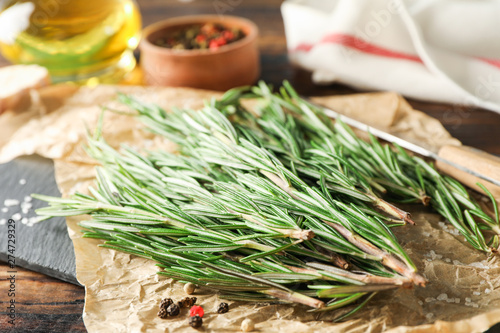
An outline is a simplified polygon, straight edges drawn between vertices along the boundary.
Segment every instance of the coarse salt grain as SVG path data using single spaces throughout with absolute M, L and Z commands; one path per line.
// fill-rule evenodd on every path
M 32 225 L 38 223 L 42 220 L 43 217 L 41 216 L 33 216 L 35 217 L 31 217 L 29 218 L 29 222 L 28 224 Z
M 485 284 L 485 280 L 481 280 L 483 281 L 480 281 L 480 285 L 481 285 Z
M 21 223 L 23 224 L 27 224 L 29 222 L 28 218 L 24 217 L 23 219 L 22 217 Z
M 4 206 L 8 207 L 15 206 L 19 205 L 19 200 L 13 199 L 6 199 L 4 202 Z
M 481 294 L 480 292 L 475 291 L 474 290 L 473 295 L 478 296 L 482 295 Z
M 465 299 L 465 303 L 466 302 L 468 303 L 472 301 L 472 299 L 468 297 L 466 297 Z
M 448 297 L 446 293 L 444 293 L 440 294 L 438 297 L 437 295 L 437 300 L 442 301 L 446 300 Z
M 423 305 L 424 304 L 420 299 L 418 302 L 419 305 Z
M 486 288 L 484 292 L 486 294 L 490 294 L 491 292 L 492 291 L 488 288 Z
M 430 313 L 426 314 L 426 316 L 427 319 L 431 319 L 435 316 L 434 315 L 433 313 Z
M 5 225 L 7 221 L 6 219 L 0 219 L 0 225 Z
M 454 300 L 456 304 L 459 304 L 460 302 L 460 298 L 455 298 Z
M 4 207 L 0 210 L 4 213 L 7 213 L 8 212 L 8 208 L 6 207 Z
M 26 183 L 26 179 L 20 179 L 19 182 L 20 185 L 25 185 Z
M 32 206 L 32 203 L 28 202 L 22 202 L 20 206 L 22 207 L 20 208 L 28 208 L 28 209 L 32 208 L 33 204 Z
M 31 202 L 33 198 L 30 196 L 25 196 L 24 198 L 24 202 Z
M 462 265 L 462 263 L 458 260 L 453 260 L 453 264 L 456 265 Z
M 22 204 L 21 202 L 21 207 L 23 214 L 28 214 L 31 208 L 32 208 L 32 204 L 28 202 L 23 202 Z
M 12 218 L 13 220 L 17 221 L 21 220 L 22 216 L 20 213 L 17 213 L 13 215 Z
M 473 302 L 472 307 L 477 308 L 480 306 L 476 303 L 474 303 Z
M 433 297 L 427 297 L 425 300 L 425 302 L 430 303 L 430 302 L 434 302 L 436 299 Z
M 445 258 L 445 262 L 450 263 L 451 261 L 451 259 L 449 258 Z

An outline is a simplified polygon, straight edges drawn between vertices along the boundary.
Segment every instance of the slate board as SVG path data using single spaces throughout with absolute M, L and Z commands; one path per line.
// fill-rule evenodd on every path
M 35 209 L 46 206 L 46 203 L 35 199 L 31 200 L 32 208 L 23 213 L 21 205 L 5 207 L 5 200 L 12 199 L 19 200 L 20 204 L 24 202 L 26 197 L 33 193 L 55 196 L 61 196 L 56 184 L 54 174 L 54 163 L 50 160 L 36 155 L 20 157 L 6 164 L 0 164 L 0 261 L 8 262 L 8 220 L 21 213 L 21 218 L 15 222 L 15 265 L 35 271 L 75 284 L 80 285 L 76 278 L 74 248 L 71 240 L 68 235 L 65 218 L 61 217 L 54 218 L 29 226 L 23 222 L 23 218 L 28 218 L 36 216 Z M 20 179 L 25 179 L 25 185 L 21 184 Z M 8 211 L 4 212 L 6 207 Z

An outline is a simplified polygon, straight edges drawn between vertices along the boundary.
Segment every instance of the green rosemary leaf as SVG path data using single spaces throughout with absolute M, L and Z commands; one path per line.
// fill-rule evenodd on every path
M 194 252 L 219 252 L 230 251 L 238 249 L 242 247 L 244 245 L 201 245 L 197 246 L 180 246 L 172 248 L 173 251 Z
M 295 241 L 277 248 L 259 253 L 254 254 L 241 259 L 240 258 L 240 262 L 246 262 L 254 260 L 281 252 L 285 250 L 294 245 L 298 244 L 302 242 L 302 240 L 299 240 Z
M 318 279 L 322 276 L 318 275 L 309 274 L 293 273 L 257 273 L 252 276 L 255 276 L 267 279 L 274 280 L 292 280 L 297 281 L 316 280 Z
M 394 285 L 364 285 L 362 286 L 336 286 L 328 289 L 324 289 L 317 292 L 317 296 L 321 298 L 329 298 L 340 297 L 356 293 L 372 292 L 377 291 L 396 289 L 398 287 Z
M 351 295 L 344 298 L 341 298 L 332 302 L 328 303 L 324 308 L 312 310 L 310 311 L 319 312 L 329 311 L 340 308 L 353 303 L 365 295 L 367 293 L 357 293 L 352 295 Z
M 358 311 L 366 305 L 377 293 L 375 292 L 373 293 L 371 293 L 365 300 L 355 307 L 350 311 L 334 319 L 334 322 L 338 322 L 343 320 L 349 317 Z
M 95 228 L 99 229 L 112 231 L 117 230 L 133 232 L 139 232 L 142 230 L 140 229 L 132 226 L 128 226 L 121 224 L 105 222 L 99 222 L 91 220 L 87 220 L 89 221 L 81 221 L 78 225 L 84 228 Z
M 481 187 L 482 190 L 487 194 L 491 201 L 494 209 L 494 218 L 496 222 L 497 226 L 499 223 L 499 217 L 500 219 L 498 205 L 496 200 L 493 195 L 484 185 L 480 183 L 476 183 L 477 186 Z

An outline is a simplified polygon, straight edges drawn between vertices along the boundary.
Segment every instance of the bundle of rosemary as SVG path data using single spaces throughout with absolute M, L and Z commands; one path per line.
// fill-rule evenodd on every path
M 77 193 L 69 198 L 56 198 L 34 195 L 51 205 L 36 212 L 47 217 L 90 214 L 91 220 L 81 222 L 86 237 L 105 239 L 103 246 L 154 260 L 163 270 L 158 273 L 183 282 L 191 282 L 221 291 L 221 297 L 232 300 L 295 302 L 323 311 L 340 308 L 364 298 L 362 302 L 339 319 L 360 309 L 377 291 L 425 284 L 425 279 L 418 274 L 412 261 L 398 243 L 390 228 L 412 222 L 409 214 L 384 200 L 382 195 L 392 200 L 429 202 L 458 228 L 476 248 L 487 251 L 499 241 L 496 234 L 488 245 L 481 231 L 498 230 L 498 221 L 485 214 L 458 183 L 440 175 L 425 161 L 379 143 L 362 141 L 339 121 L 335 125 L 316 108 L 298 97 L 287 83 L 277 95 L 265 85 L 228 91 L 221 100 L 210 101 L 201 111 L 174 109 L 170 114 L 157 107 L 145 105 L 128 96 L 121 96 L 122 101 L 138 112 L 138 117 L 155 133 L 166 137 L 178 145 L 178 153 L 159 151 L 140 152 L 130 147 L 123 147 L 120 152 L 108 146 L 98 131 L 89 140 L 87 152 L 102 164 L 97 170 L 97 188 L 89 188 L 91 196 Z M 241 102 L 247 98 L 257 99 L 258 106 L 248 111 Z

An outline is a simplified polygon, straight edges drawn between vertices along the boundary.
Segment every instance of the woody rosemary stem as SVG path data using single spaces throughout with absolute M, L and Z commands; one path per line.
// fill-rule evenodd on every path
M 267 290 L 260 291 L 260 292 L 280 299 L 289 301 L 291 302 L 304 304 L 314 308 L 319 309 L 324 308 L 325 306 L 324 302 L 295 292 L 287 292 L 282 290 L 272 289 Z
M 323 221 L 334 228 L 347 239 L 353 244 L 362 250 L 367 253 L 375 256 L 381 258 L 383 264 L 388 267 L 393 269 L 397 272 L 410 279 L 415 285 L 424 286 L 428 281 L 420 275 L 416 273 L 413 269 L 409 268 L 403 263 L 392 255 L 389 254 L 377 248 L 370 243 L 363 239 L 355 235 L 351 232 L 341 225 L 333 223 L 327 221 Z

